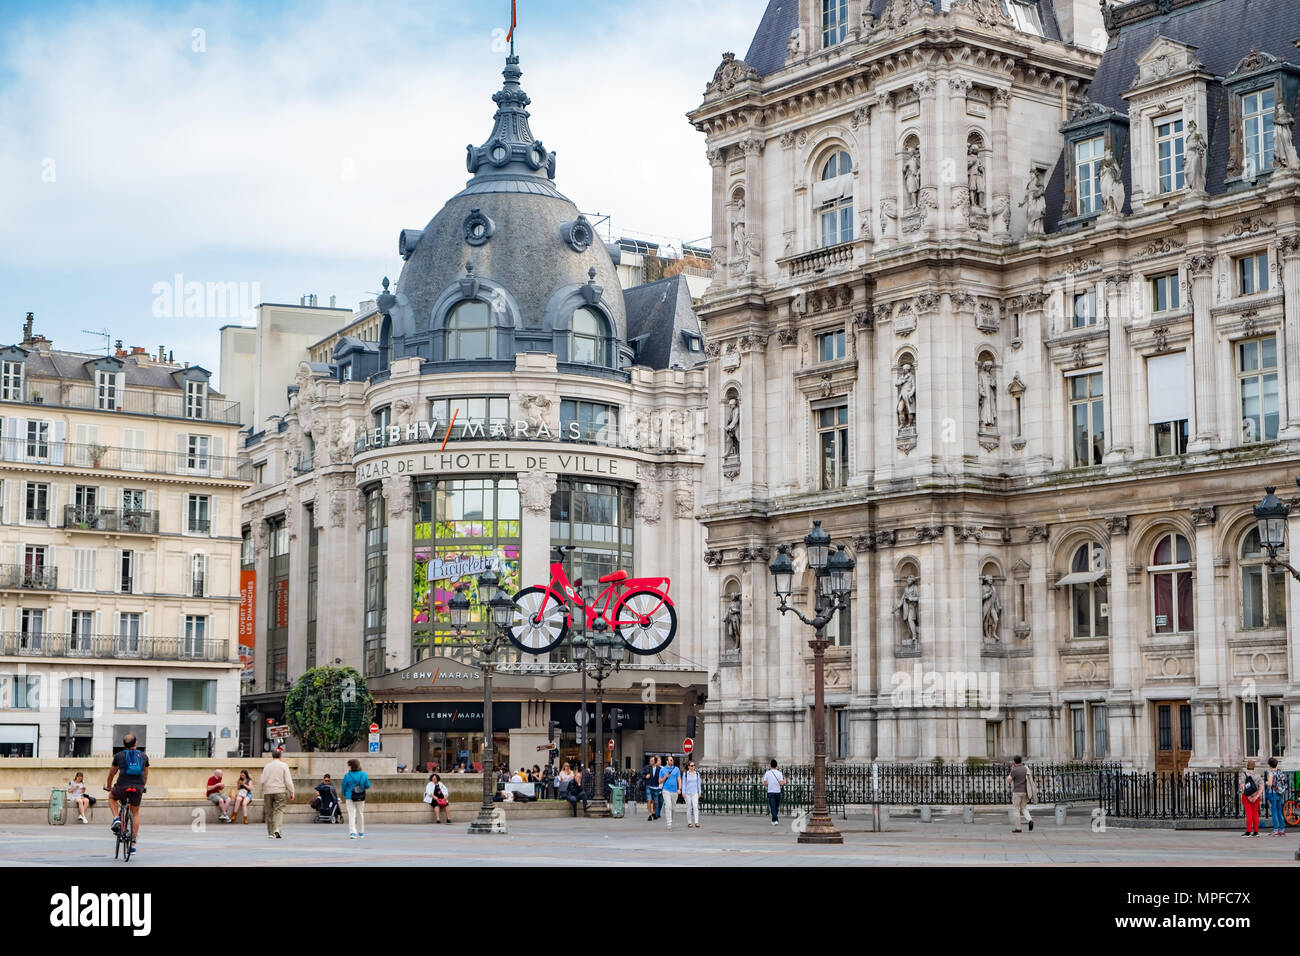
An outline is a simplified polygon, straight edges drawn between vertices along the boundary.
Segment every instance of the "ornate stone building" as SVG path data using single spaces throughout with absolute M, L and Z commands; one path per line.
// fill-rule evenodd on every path
M 797 0 L 772 0 L 744 60 L 727 53 L 689 120 L 705 133 L 713 177 L 713 281 L 698 310 L 709 335 L 710 452 L 701 504 L 713 622 L 704 657 L 713 680 L 705 717 L 712 757 L 809 759 L 812 748 L 809 632 L 776 612 L 766 565 L 776 545 L 798 541 L 815 517 L 857 558 L 852 613 L 828 626 L 828 736 L 831 759 L 1108 758 L 1141 767 L 1212 766 L 1280 753 L 1300 729 L 1297 585 L 1265 565 L 1250 512 L 1269 484 L 1285 489 L 1300 472 L 1300 200 L 1293 123 L 1300 70 L 1300 6 L 1283 0 Z

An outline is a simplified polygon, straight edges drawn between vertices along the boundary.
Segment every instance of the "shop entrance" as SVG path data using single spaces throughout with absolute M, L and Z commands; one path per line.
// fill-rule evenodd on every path
M 430 772 L 430 765 L 439 773 L 450 773 L 463 763 L 470 773 L 481 770 L 483 758 L 483 732 L 425 731 L 419 734 L 419 757 L 417 769 L 422 772 Z M 509 732 L 499 733 L 494 731 L 493 762 L 509 764 Z

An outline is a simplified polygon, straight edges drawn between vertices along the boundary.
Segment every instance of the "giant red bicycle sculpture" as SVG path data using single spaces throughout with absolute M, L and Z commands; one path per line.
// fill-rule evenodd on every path
M 551 563 L 549 585 L 527 587 L 518 592 L 513 599 L 514 609 L 507 631 L 511 641 L 523 651 L 535 654 L 545 653 L 564 641 L 572 621 L 572 613 L 568 605 L 573 604 L 585 614 L 586 628 L 594 628 L 598 615 L 634 654 L 645 655 L 659 654 L 673 641 L 677 624 L 676 613 L 668 593 L 670 582 L 668 578 L 631 578 L 622 570 L 601 577 L 598 582 L 609 585 L 588 604 L 580 593 L 582 578 L 570 583 L 563 567 L 564 554 L 574 549 L 567 546 L 555 549 L 558 559 Z

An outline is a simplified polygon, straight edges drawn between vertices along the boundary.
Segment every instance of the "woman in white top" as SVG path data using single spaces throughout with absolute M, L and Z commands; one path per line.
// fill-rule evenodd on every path
M 77 772 L 67 788 L 70 803 L 77 809 L 79 822 L 88 823 L 86 813 L 96 802 L 95 798 L 87 794 L 82 772 Z
M 449 793 L 442 783 L 439 775 L 435 773 L 430 775 L 429 782 L 426 786 L 424 800 L 434 809 L 435 823 L 442 822 L 450 824 L 449 807 Z
M 556 779 L 557 799 L 564 799 L 567 793 L 568 785 L 574 775 L 568 762 L 564 762 Z

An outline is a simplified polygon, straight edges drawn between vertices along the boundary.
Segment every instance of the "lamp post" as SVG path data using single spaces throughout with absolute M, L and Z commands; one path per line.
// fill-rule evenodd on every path
M 589 670 L 596 683 L 596 724 L 598 737 L 603 736 L 603 680 L 620 669 L 624 659 L 625 647 L 620 638 L 604 636 L 608 626 L 602 618 L 595 622 L 596 635 L 589 643 L 589 651 L 583 664 L 584 674 Z M 604 795 L 605 748 L 601 739 L 596 740 L 597 764 L 595 774 L 596 797 L 590 800 L 586 815 L 590 817 L 607 817 L 611 814 Z
M 770 566 L 780 614 L 792 612 L 805 624 L 814 629 L 814 636 L 809 645 L 814 654 L 815 689 L 814 712 L 814 736 L 815 764 L 813 813 L 808 825 L 798 836 L 798 843 L 817 844 L 842 844 L 843 837 L 830 820 L 826 792 L 826 750 L 824 708 L 824 674 L 826 641 L 822 632 L 837 611 L 847 610 L 855 563 L 842 546 L 832 550 L 830 537 L 821 527 L 820 521 L 814 521 L 811 529 L 804 539 L 810 568 L 816 573 L 815 612 L 811 619 L 786 603 L 793 590 L 794 571 L 788 546 L 782 545 Z
M 1276 488 L 1270 485 L 1266 490 L 1266 496 L 1253 510 L 1256 521 L 1261 546 L 1265 548 L 1269 556 L 1268 564 L 1270 568 L 1285 568 L 1296 580 L 1300 582 L 1300 572 L 1288 563 L 1277 558 L 1277 553 L 1286 547 L 1286 524 L 1291 508 L 1274 494 Z M 1296 484 L 1300 487 L 1300 478 Z
M 505 630 L 513 610 L 513 603 L 500 592 L 498 576 L 489 569 L 477 578 L 480 602 L 487 612 L 489 628 L 484 639 L 469 645 L 483 676 L 484 737 L 482 765 L 482 804 L 476 817 L 470 824 L 468 832 L 474 834 L 506 832 L 504 821 L 496 820 L 493 802 L 495 773 L 493 756 L 492 681 L 496 654 L 508 640 Z M 456 586 L 456 594 L 447 602 L 453 628 L 461 632 L 468 623 L 470 603 L 464 592 L 466 587 L 463 583 Z

